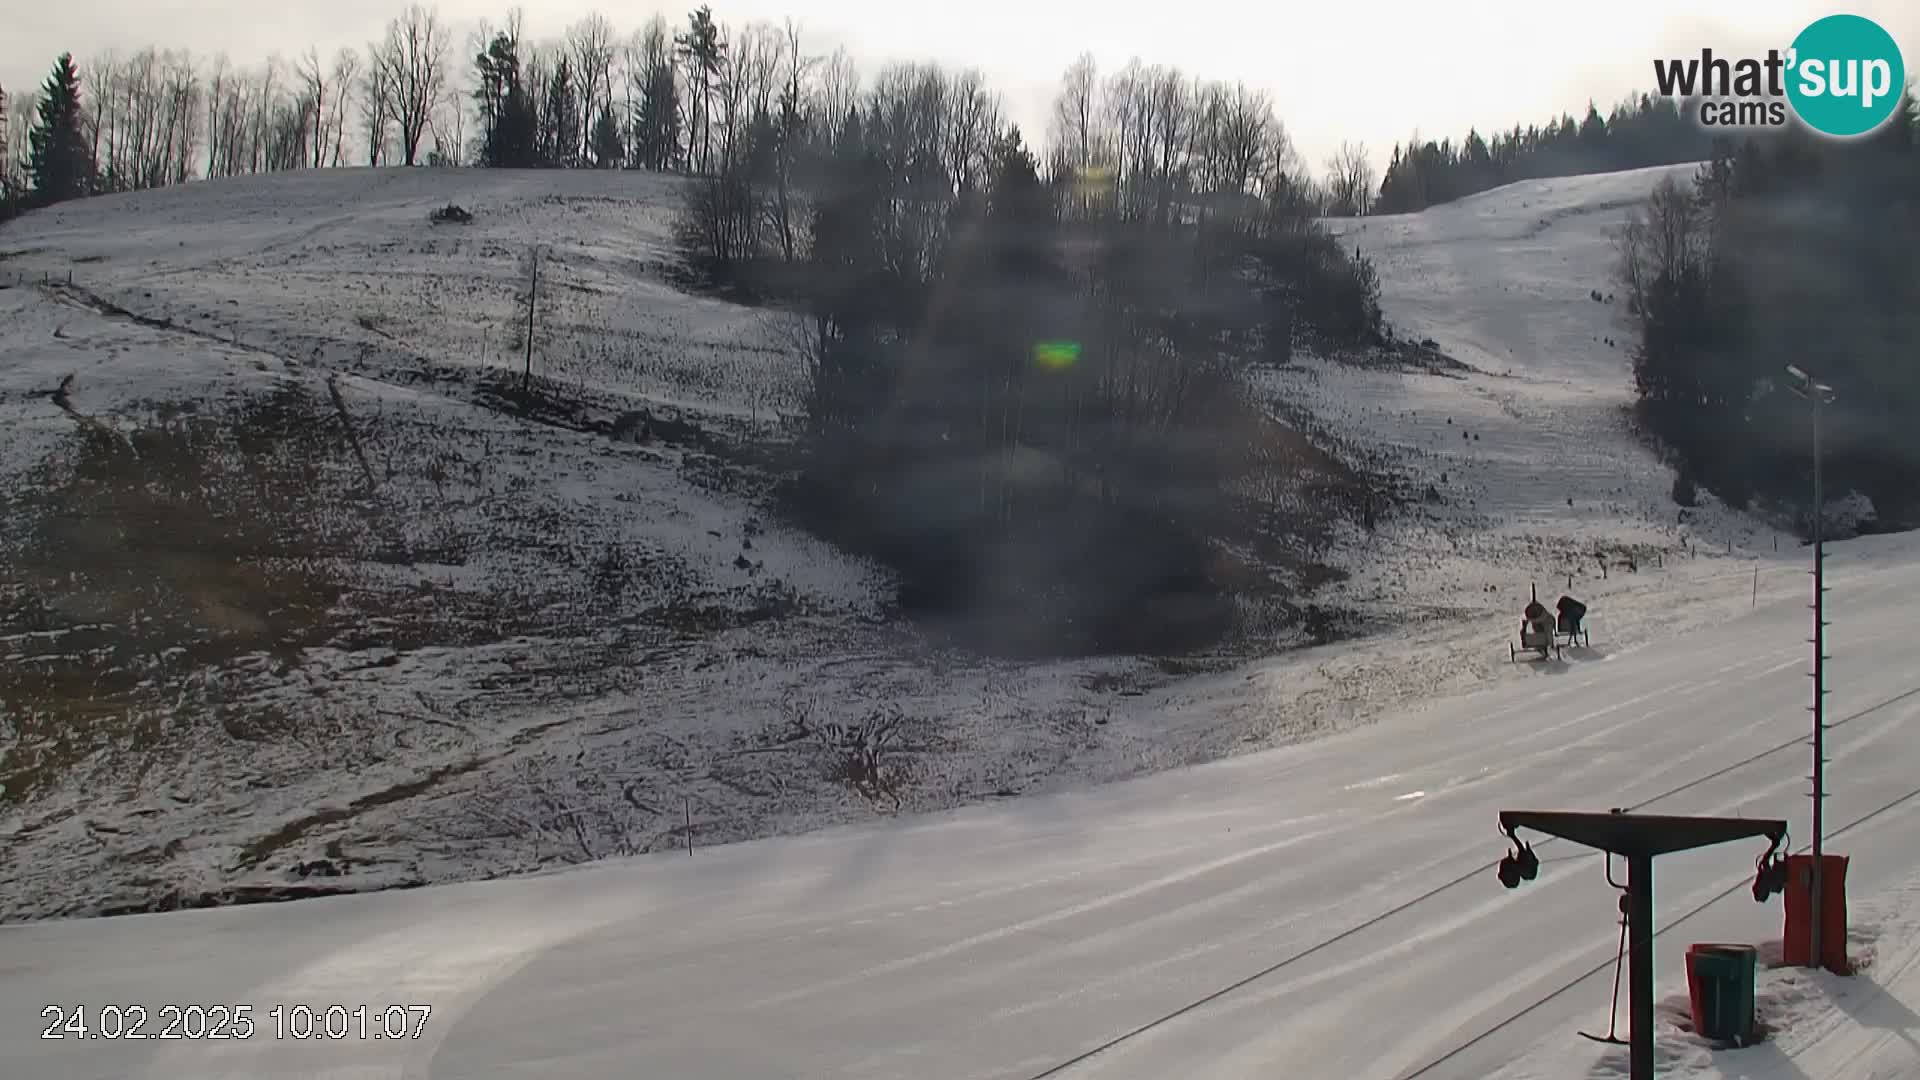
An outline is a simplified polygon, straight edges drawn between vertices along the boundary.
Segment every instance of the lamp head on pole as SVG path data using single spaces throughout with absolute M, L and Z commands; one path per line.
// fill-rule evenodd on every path
M 1833 388 L 1817 381 L 1797 365 L 1786 365 L 1786 371 L 1797 383 L 1790 388 L 1799 396 L 1822 403 L 1831 403 L 1834 399 Z

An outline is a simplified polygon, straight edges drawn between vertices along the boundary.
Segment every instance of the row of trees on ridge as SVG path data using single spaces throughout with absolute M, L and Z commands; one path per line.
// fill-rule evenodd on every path
M 703 6 L 677 30 L 661 15 L 625 36 L 600 14 L 589 14 L 556 39 L 531 39 L 517 10 L 498 27 L 482 22 L 467 28 L 464 62 L 451 25 L 434 10 L 415 4 L 389 23 L 378 40 L 325 57 L 311 47 L 290 62 L 277 56 L 249 69 L 182 50 L 146 48 L 125 56 L 110 52 L 82 64 L 63 56 L 38 91 L 0 98 L 0 204 L 17 205 L 247 173 L 353 164 L 434 163 L 521 167 L 638 168 L 705 173 L 732 110 L 781 116 L 776 99 L 787 94 L 787 116 L 806 106 L 842 116 L 861 79 L 847 53 L 808 54 L 794 25 L 753 24 L 733 34 Z M 1696 159 L 1704 154 L 1705 138 L 1666 102 L 1643 97 L 1603 118 L 1591 107 L 1584 123 L 1568 117 L 1522 131 L 1396 146 L 1384 176 L 1377 172 L 1362 144 L 1344 143 L 1317 171 L 1296 160 L 1288 168 L 1302 198 L 1330 216 L 1413 210 L 1514 179 Z M 1056 117 L 1049 153 L 1063 152 L 1137 177 L 1146 154 L 1169 159 L 1182 136 L 1163 127 L 1173 99 L 1211 92 L 1199 81 L 1134 61 L 1083 100 L 1078 117 Z M 32 130 L 45 130 L 44 103 L 58 96 L 54 119 L 72 128 L 54 140 L 87 146 L 87 166 L 56 169 L 58 186 L 40 186 L 32 162 Z M 1207 114 L 1234 123 L 1234 102 L 1214 102 Z
M 1473 129 L 1461 140 L 1423 141 L 1417 136 L 1394 146 L 1375 201 L 1369 209 L 1377 214 L 1415 211 L 1520 180 L 1615 171 L 1704 160 L 1712 149 L 1711 133 L 1685 117 L 1673 99 L 1642 94 L 1636 100 L 1620 103 L 1605 117 L 1592 102 L 1581 122 L 1568 113 L 1546 123 L 1494 133 L 1490 140 Z

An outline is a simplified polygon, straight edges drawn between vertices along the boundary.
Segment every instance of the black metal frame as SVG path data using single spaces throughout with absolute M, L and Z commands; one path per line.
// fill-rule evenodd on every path
M 1659 855 L 1725 843 L 1749 837 L 1767 837 L 1772 845 L 1760 861 L 1766 864 L 1788 834 L 1785 820 L 1628 814 L 1621 812 L 1510 811 L 1499 812 L 1500 830 L 1520 846 L 1517 829 L 1528 828 L 1626 858 L 1629 873 L 1625 884 L 1630 994 L 1630 1080 L 1654 1080 L 1654 978 L 1653 859 Z

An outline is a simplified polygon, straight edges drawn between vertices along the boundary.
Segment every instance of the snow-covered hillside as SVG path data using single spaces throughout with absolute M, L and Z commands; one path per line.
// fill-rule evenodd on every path
M 1477 609 L 1487 587 L 1509 588 L 1515 575 L 1599 577 L 1599 563 L 1692 556 L 1694 549 L 1773 552 L 1778 536 L 1746 515 L 1728 512 L 1711 501 L 1682 515 L 1672 499 L 1673 472 L 1628 432 L 1630 335 L 1622 302 L 1614 298 L 1615 236 L 1629 210 L 1664 176 L 1688 177 L 1694 166 L 1672 166 L 1603 175 L 1521 182 L 1418 213 L 1330 223 L 1347 243 L 1378 262 L 1387 314 L 1408 337 L 1429 338 L 1477 373 L 1451 381 L 1309 363 L 1276 379 L 1288 396 L 1312 401 L 1315 412 L 1358 443 L 1385 451 L 1432 488 L 1435 506 L 1388 529 L 1404 558 L 1370 561 L 1347 587 L 1363 598 L 1419 597 L 1452 620 L 1461 608 Z
M 386 169 L 249 178 L 65 204 L 0 232 L 0 493 L 8 502 L 0 661 L 9 680 L 0 918 L 87 912 L 230 887 L 351 888 L 467 878 L 634 851 L 709 844 L 1126 777 L 1335 732 L 1452 691 L 1539 676 L 1508 664 L 1504 640 L 1531 583 L 1590 601 L 1598 656 L 1803 590 L 1796 546 L 1711 507 L 1682 524 L 1667 496 L 1672 475 L 1625 431 L 1626 371 L 1618 307 L 1588 296 L 1607 285 L 1609 229 L 1664 170 L 1518 184 L 1425 213 L 1341 225 L 1381 265 L 1389 319 L 1476 370 L 1446 374 L 1391 373 L 1311 360 L 1269 375 L 1276 395 L 1305 405 L 1340 436 L 1432 484 L 1433 501 L 1351 538 L 1336 556 L 1353 574 L 1313 599 L 1369 617 L 1372 637 L 1229 667 L 1138 658 L 1043 664 L 981 663 L 938 651 L 886 617 L 884 575 L 770 519 L 756 480 L 722 445 L 791 414 L 801 374 L 778 316 L 676 291 L 666 269 L 674 182 L 634 173 Z M 544 250 L 534 374 L 568 389 L 565 410 L 518 396 L 524 259 Z M 890 779 L 884 791 L 845 782 L 849 746 L 876 750 Z M 475 214 L 471 225 L 428 223 L 450 201 Z M 239 549 L 274 557 L 237 571 Z

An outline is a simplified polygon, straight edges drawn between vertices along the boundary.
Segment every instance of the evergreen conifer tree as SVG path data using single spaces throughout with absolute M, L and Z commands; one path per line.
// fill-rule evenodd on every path
M 62 53 L 48 77 L 38 108 L 38 121 L 30 134 L 31 146 L 28 167 L 36 203 L 47 205 L 89 194 L 92 186 L 92 158 L 83 131 L 80 75 L 69 53 Z

